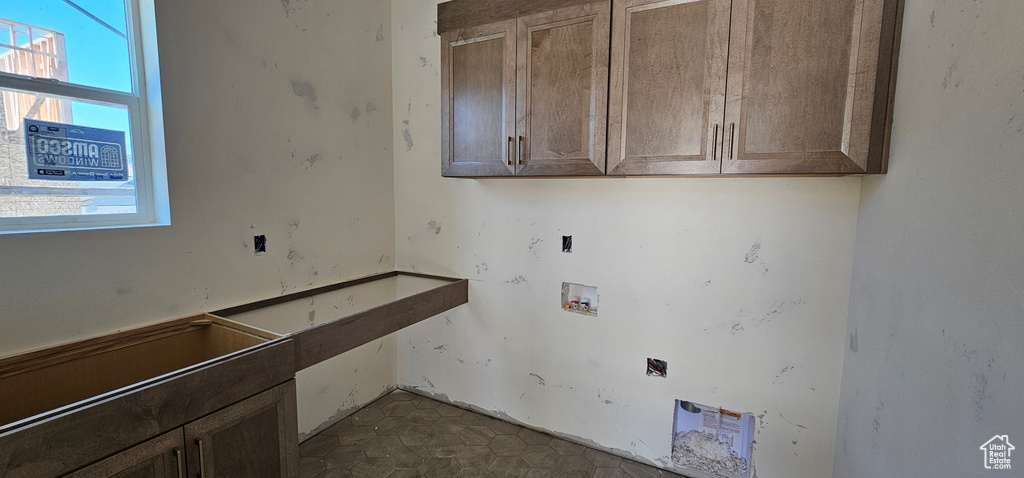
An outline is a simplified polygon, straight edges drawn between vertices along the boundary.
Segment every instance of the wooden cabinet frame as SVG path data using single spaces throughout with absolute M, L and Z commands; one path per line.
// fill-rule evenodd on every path
M 269 472 L 281 478 L 299 478 L 298 440 L 295 380 L 289 381 L 135 446 L 68 475 L 63 478 L 103 478 L 138 477 L 140 472 L 148 472 L 145 476 L 155 478 L 179 478 L 183 477 L 228 478 L 251 475 L 253 465 L 260 472 Z M 218 432 L 235 427 L 242 440 L 222 444 L 217 436 Z M 267 442 L 252 439 L 252 435 L 265 434 L 269 431 L 277 441 Z M 250 470 L 231 469 L 239 463 Z M 218 471 L 231 471 L 226 476 L 217 474 Z M 267 418 L 269 412 L 271 420 L 258 421 Z M 227 467 L 216 465 L 227 462 Z
M 293 340 L 279 339 L 103 395 L 4 427 L 0 427 L 0 469 L 6 478 L 33 478 L 60 476 L 94 462 L 99 458 L 113 455 L 152 438 L 156 434 L 167 432 L 235 403 L 242 398 L 251 396 L 292 379 L 295 374 L 295 349 Z
M 393 271 L 374 275 L 211 312 L 212 316 L 221 317 L 243 327 L 236 315 L 314 297 L 318 295 L 394 277 L 405 276 L 440 280 L 446 284 L 379 306 L 290 334 L 286 336 L 294 344 L 296 370 L 302 370 L 343 353 L 469 302 L 469 280 L 403 271 Z
M 520 2 L 456 0 L 439 6 L 439 33 L 441 37 L 442 129 L 442 175 L 448 177 L 554 176 L 604 175 L 606 165 L 610 0 L 544 0 Z M 538 72 L 551 74 L 553 69 L 536 68 L 531 42 L 534 36 L 579 25 L 588 25 L 593 33 L 585 40 L 577 38 L 551 43 L 555 63 L 585 65 L 589 70 L 586 102 L 558 90 L 559 82 L 532 81 Z M 497 90 L 495 75 L 498 62 L 487 62 L 487 71 L 474 71 L 459 64 L 458 49 L 493 40 L 502 40 L 502 125 L 498 134 L 493 102 L 480 97 L 493 98 Z M 552 104 L 582 123 L 582 131 L 576 132 L 537 112 L 536 105 L 548 106 Z M 482 94 L 461 98 L 465 104 L 481 103 L 481 120 L 465 123 L 460 117 L 460 84 L 470 92 L 478 89 Z M 576 40 L 586 41 L 586 54 L 579 54 L 572 43 Z M 551 139 L 552 144 L 541 145 L 540 136 Z M 459 138 L 459 128 L 465 129 L 463 138 Z M 486 145 L 478 138 L 487 136 Z M 466 153 L 460 157 L 460 144 Z M 505 148 L 498 149 L 499 140 Z
M 720 173 L 725 132 L 723 122 L 725 104 L 730 12 L 730 0 L 617 0 L 613 2 L 611 57 L 611 81 L 608 123 L 608 175 L 665 175 L 688 174 L 708 175 Z M 627 150 L 629 118 L 629 98 L 631 70 L 630 56 L 633 18 L 634 14 L 687 4 L 707 4 L 707 33 L 705 37 L 705 61 L 703 67 L 703 108 L 700 112 L 702 142 L 697 155 L 631 155 Z M 664 142 L 675 140 L 670 133 L 658 139 Z M 664 44 L 667 51 L 678 46 L 674 44 Z M 668 89 L 678 85 L 663 85 Z M 648 73 L 640 70 L 637 74 Z M 665 119 L 670 121 L 683 119 Z
M 208 314 L 182 318 L 0 359 L 0 380 L 32 375 L 27 380 L 3 382 L 11 393 L 26 383 L 52 383 L 62 391 L 59 403 L 39 399 L 55 393 L 51 390 L 7 394 L 4 398 L 9 409 L 0 428 L 0 473 L 6 478 L 47 478 L 87 472 L 74 478 L 117 475 L 133 464 L 158 463 L 159 469 L 142 468 L 133 471 L 170 473 L 169 456 L 176 459 L 174 448 L 190 454 L 179 432 L 175 441 L 163 436 L 191 423 L 196 437 L 216 426 L 211 423 L 231 417 L 244 419 L 245 414 L 234 408 L 238 403 L 279 386 L 290 387 L 288 392 L 274 392 L 277 400 L 261 399 L 263 404 L 274 403 L 277 421 L 264 416 L 262 424 L 281 423 L 278 442 L 287 446 L 282 464 L 293 468 L 294 446 L 298 436 L 294 415 L 295 403 L 294 380 L 295 372 L 468 302 L 468 280 L 392 271 L 217 311 L 217 315 L 232 315 L 389 278 L 407 276 L 437 280 L 421 290 L 417 289 L 388 302 L 286 336 Z M 73 377 L 85 377 L 84 384 L 71 384 Z M 23 404 L 41 402 L 37 407 L 11 405 L 16 401 Z
M 280 471 L 275 477 L 286 478 L 299 478 L 298 431 L 296 413 L 296 391 L 295 380 L 291 381 L 183 426 L 188 459 L 187 464 L 188 476 L 200 476 L 204 478 L 230 478 L 238 476 L 251 476 L 244 470 L 232 469 L 232 462 L 244 461 L 247 469 L 260 460 L 271 460 L 267 465 L 250 471 L 268 471 L 273 467 L 270 463 L 276 463 Z M 218 439 L 217 433 L 233 428 L 244 431 L 243 438 L 268 430 L 259 430 L 260 425 L 271 424 L 276 430 L 270 430 L 277 440 L 268 448 L 265 443 L 253 439 L 223 443 Z M 270 415 L 273 421 L 261 423 L 253 420 L 263 417 L 265 413 Z M 217 474 L 218 469 L 232 471 L 226 476 Z M 229 447 L 229 452 L 217 452 Z M 226 462 L 226 467 L 217 465 Z
M 726 115 L 726 125 L 735 125 L 734 145 L 725 144 L 727 156 L 723 166 L 723 174 L 873 174 L 886 172 L 888 152 L 888 133 L 891 128 L 891 106 L 898 46 L 898 26 L 902 19 L 902 0 L 854 0 L 849 60 L 843 113 L 842 140 L 838 149 L 825 151 L 756 153 L 749 151 L 745 140 L 747 136 L 751 73 L 755 23 L 755 6 L 760 0 L 734 0 Z
M 526 176 L 584 176 L 604 174 L 606 163 L 606 137 L 608 86 L 608 58 L 610 22 L 610 1 L 599 1 L 521 17 L 517 21 L 517 80 L 516 84 L 517 124 L 517 145 L 518 150 L 517 175 Z M 579 132 L 587 149 L 579 151 L 576 156 L 566 156 L 540 159 L 532 156 L 535 134 L 535 100 L 546 103 L 557 103 L 562 99 L 556 96 L 536 99 L 537 94 L 533 79 L 534 73 L 532 39 L 534 34 L 570 26 L 590 24 L 591 29 L 590 68 L 588 108 L 589 113 L 584 121 L 586 131 Z M 571 62 L 574 58 L 566 58 L 565 62 Z
M 791 0 L 613 0 L 608 93 L 606 175 L 614 176 L 675 175 L 822 175 L 881 174 L 887 171 L 895 85 L 904 0 L 853 0 L 829 4 Z M 686 148 L 651 148 L 652 153 L 628 152 L 630 115 L 646 113 L 628 111 L 630 15 L 652 8 L 705 2 L 709 7 L 704 117 L 701 125 L 689 124 L 684 127 L 690 134 L 702 127 L 698 153 L 691 138 Z M 550 164 L 531 164 L 531 110 L 527 76 L 529 70 L 527 37 L 534 25 L 528 18 L 547 18 L 552 21 L 559 10 L 593 8 L 594 0 L 453 0 L 438 5 L 438 30 L 441 34 L 517 18 L 516 87 L 517 121 L 515 147 L 524 149 L 524 165 L 516 167 L 516 175 L 583 176 L 595 171 L 561 165 L 557 159 Z M 671 132 L 657 132 L 655 140 L 671 147 Z M 787 73 L 787 69 L 804 67 L 808 74 Z M 592 120 L 599 123 L 603 109 L 597 106 Z M 794 87 L 793 78 L 808 85 Z M 839 9 L 823 13 L 822 8 Z M 801 45 L 791 49 L 793 40 Z
M 118 478 L 150 468 L 154 478 L 176 478 L 186 476 L 185 465 L 183 430 L 179 428 L 150 440 L 69 475 L 64 478 Z
M 441 71 L 442 93 L 442 174 L 446 176 L 461 177 L 490 176 L 510 176 L 515 174 L 515 153 L 512 144 L 516 128 L 516 109 L 515 105 L 516 81 L 516 24 L 514 20 L 507 20 L 491 24 L 474 26 L 445 32 L 441 34 L 442 40 Z M 465 161 L 455 162 L 456 142 L 454 127 L 457 107 L 455 97 L 454 70 L 457 66 L 455 49 L 466 45 L 493 40 L 502 40 L 502 110 L 503 116 L 502 133 L 496 138 L 507 138 L 503 148 L 489 160 L 469 162 Z

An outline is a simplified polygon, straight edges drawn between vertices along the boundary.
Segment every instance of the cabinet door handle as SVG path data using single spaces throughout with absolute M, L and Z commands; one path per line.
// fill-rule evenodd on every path
M 716 123 L 714 126 L 713 138 L 713 142 L 712 161 L 717 161 L 717 151 L 718 135 L 718 131 L 719 125 Z
M 174 448 L 173 451 L 176 461 L 177 478 L 183 478 L 183 467 L 182 454 L 182 450 L 178 448 Z
M 734 144 L 735 122 L 730 123 L 730 138 L 729 143 L 730 141 L 729 154 L 729 160 L 733 159 Z
M 518 164 L 520 165 L 524 165 L 524 159 L 525 154 L 524 153 L 523 146 L 525 138 L 524 136 L 518 136 L 518 153 L 519 151 Z
M 513 149 L 515 145 L 515 139 L 512 137 L 508 137 L 507 146 L 506 145 L 507 165 L 513 165 Z
M 203 440 L 196 438 L 195 442 L 198 448 L 199 466 L 199 478 L 205 478 L 205 463 L 203 447 Z

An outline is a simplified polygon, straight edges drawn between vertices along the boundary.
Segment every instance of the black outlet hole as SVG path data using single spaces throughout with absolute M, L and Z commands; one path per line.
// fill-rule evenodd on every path
M 651 358 L 647 358 L 647 375 L 650 376 L 662 377 L 663 378 L 667 377 L 667 362 L 665 361 Z
M 258 235 L 254 237 L 254 242 L 255 254 L 258 255 L 266 253 L 267 247 L 267 241 L 265 235 Z

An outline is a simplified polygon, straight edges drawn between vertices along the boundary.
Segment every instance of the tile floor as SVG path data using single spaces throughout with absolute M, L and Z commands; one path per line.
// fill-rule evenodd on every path
M 418 477 L 499 478 L 676 478 L 680 476 L 456 407 L 397 389 L 301 444 L 301 478 L 414 478 Z

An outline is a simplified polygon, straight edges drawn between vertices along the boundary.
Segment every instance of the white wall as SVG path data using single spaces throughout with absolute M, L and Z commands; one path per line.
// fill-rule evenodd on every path
M 669 464 L 673 400 L 680 398 L 754 413 L 759 419 L 755 461 L 760 477 L 821 478 L 832 471 L 842 356 L 860 185 L 860 178 L 732 179 L 457 180 L 440 178 L 439 39 L 435 33 L 436 0 L 392 0 L 397 255 L 399 268 L 471 278 L 469 305 L 399 332 L 398 357 L 399 383 L 477 406 L 534 426 L 552 430 L 663 465 Z M 558 302 L 563 280 L 600 287 L 600 316 L 592 319 L 560 310 Z M 645 374 L 647 356 L 668 360 L 669 379 L 648 378 Z M 574 235 L 574 254 L 560 253 L 561 235 Z
M 834 477 L 838 478 L 889 477 L 983 476 L 981 445 L 996 434 L 1007 434 L 1019 451 L 1024 440 L 1024 413 L 1020 412 L 1024 389 L 1024 350 L 1019 343 L 1024 335 L 1024 208 L 1024 187 L 1024 49 L 1024 8 L 1015 0 L 980 1 L 907 1 L 897 88 L 891 164 L 888 176 L 864 180 L 857 237 Z M 1012 472 L 987 472 L 994 476 L 1024 476 L 1024 453 Z
M 252 2 L 243 0 L 158 0 L 157 11 L 165 111 L 172 227 L 0 236 L 0 356 L 310 288 L 393 268 L 394 235 L 389 3 L 372 0 Z M 345 368 L 339 367 L 338 387 L 352 389 L 360 385 L 360 404 L 394 383 L 394 363 L 350 356 Z M 270 252 L 262 257 L 253 255 L 253 234 L 267 234 Z M 361 381 L 344 372 L 361 367 Z M 394 354 L 391 340 L 385 353 Z

